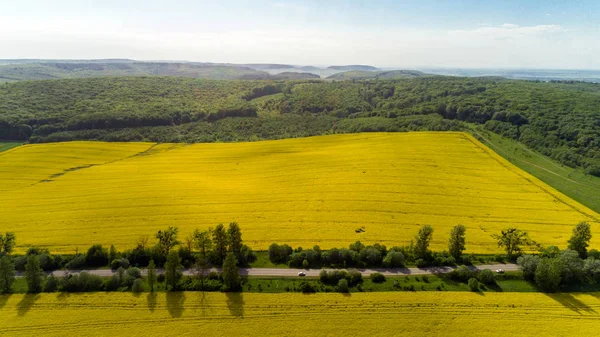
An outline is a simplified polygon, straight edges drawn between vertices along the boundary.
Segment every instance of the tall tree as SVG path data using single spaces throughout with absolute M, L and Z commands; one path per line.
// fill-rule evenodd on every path
M 558 290 L 561 282 L 562 264 L 558 258 L 542 258 L 537 266 L 535 273 L 535 280 L 537 285 L 542 291 L 547 292 L 554 292 Z
M 592 236 L 590 226 L 587 222 L 581 222 L 573 229 L 573 233 L 571 237 L 568 242 L 568 248 L 577 252 L 581 258 L 587 258 L 587 248 Z
M 0 233 L 0 255 L 10 255 L 16 243 L 16 235 L 12 232 L 6 232 L 4 236 Z
M 170 227 L 166 230 L 157 232 L 156 237 L 159 241 L 158 243 L 159 249 L 163 255 L 167 256 L 172 248 L 180 243 L 177 238 L 178 232 L 178 228 L 174 227 Z
M 416 242 L 413 249 L 416 257 L 422 259 L 426 258 L 429 250 L 428 249 L 430 243 L 433 235 L 433 230 L 432 226 L 428 225 L 424 225 L 419 231 L 415 238 Z
M 25 278 L 27 282 L 28 288 L 28 293 L 37 293 L 41 291 L 43 282 L 44 274 L 42 268 L 41 270 L 39 259 L 37 255 L 32 254 L 27 257 L 27 262 L 25 266 Z
M 165 277 L 166 285 L 168 290 L 173 290 L 177 289 L 178 283 L 182 276 L 181 269 L 182 271 L 183 267 L 181 263 L 181 259 L 178 253 L 172 250 L 167 257 L 167 260 L 165 264 Z
M 453 227 L 450 233 L 449 244 L 448 242 L 449 251 L 450 255 L 457 259 L 461 257 L 462 253 L 465 249 L 465 237 L 466 227 L 460 224 Z
M 227 245 L 228 242 L 227 233 L 223 225 L 219 223 L 212 232 L 214 249 L 216 256 L 216 263 L 221 264 L 224 260 L 226 256 L 228 248 Z
M 205 278 L 206 280 L 207 272 L 208 268 L 209 270 L 210 265 L 205 257 L 200 256 L 196 260 L 194 267 L 195 273 L 197 278 L 200 282 L 200 286 L 201 290 L 204 290 Z
M 150 290 L 151 293 L 153 293 L 155 288 L 156 278 L 156 266 L 154 260 L 150 260 L 149 264 L 147 268 L 147 280 Z
M 207 255 L 212 248 L 212 244 L 211 235 L 210 231 L 204 231 L 200 232 L 197 228 L 193 235 L 195 248 L 198 249 L 199 253 L 201 254 L 202 258 L 206 259 Z
M 232 252 L 226 253 L 226 257 L 223 263 L 222 270 L 222 274 L 223 282 L 226 291 L 234 291 L 239 290 L 241 286 L 241 282 L 239 274 L 239 271 L 237 267 L 237 260 L 235 256 Z
M 14 264 L 11 259 L 7 256 L 3 256 L 0 260 L 0 293 L 10 293 L 12 285 L 15 279 L 15 268 Z
M 492 237 L 497 240 L 498 247 L 501 247 L 505 249 L 508 258 L 511 259 L 516 255 L 522 252 L 522 246 L 538 246 L 538 244 L 534 241 L 530 239 L 527 232 L 520 230 L 516 228 L 510 228 L 501 231 L 501 234 L 493 234 Z
M 240 255 L 242 247 L 242 237 L 241 230 L 239 226 L 236 222 L 231 222 L 229 226 L 227 233 L 228 233 L 229 245 L 229 251 L 234 253 L 234 254 L 239 261 Z

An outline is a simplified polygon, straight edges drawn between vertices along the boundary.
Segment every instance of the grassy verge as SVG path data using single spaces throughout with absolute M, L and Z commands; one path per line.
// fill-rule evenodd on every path
M 2 152 L 18 146 L 22 145 L 22 143 L 9 142 L 3 143 L 5 142 L 0 142 L 0 152 Z
M 580 169 L 575 169 L 559 164 L 551 159 L 529 149 L 521 143 L 511 139 L 504 138 L 494 133 L 479 128 L 475 128 L 471 130 L 475 136 L 480 135 L 479 139 L 485 144 L 501 156 L 520 168 L 536 177 L 557 190 L 595 211 L 600 213 L 600 178 L 586 174 Z
M 376 283 L 367 277 L 358 285 L 350 287 L 349 292 L 375 292 L 408 291 L 414 292 L 425 291 L 471 291 L 466 283 L 458 282 L 449 279 L 443 275 L 414 275 L 410 276 L 387 277 L 384 282 Z M 262 277 L 249 277 L 243 279 L 242 292 L 261 293 L 275 293 L 300 292 L 300 284 L 306 282 L 310 284 L 319 292 L 335 292 L 335 287 L 321 283 L 318 278 L 308 277 L 304 278 Z M 534 285 L 522 279 L 519 272 L 511 272 L 501 275 L 496 275 L 496 285 L 484 285 L 480 284 L 482 292 L 540 292 Z M 563 289 L 564 292 L 600 292 L 600 284 L 582 285 L 570 286 Z M 12 289 L 14 293 L 27 293 L 27 284 L 25 278 L 17 278 L 14 283 Z M 158 293 L 166 291 L 164 282 L 158 282 L 155 289 Z M 144 279 L 143 288 L 146 290 L 150 289 Z M 119 291 L 130 291 L 124 288 Z

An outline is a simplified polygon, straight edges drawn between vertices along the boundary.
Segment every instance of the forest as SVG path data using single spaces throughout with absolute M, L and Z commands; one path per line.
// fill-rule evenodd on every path
M 14 82 L 0 85 L 0 140 L 43 142 L 78 140 L 179 142 L 227 142 L 298 137 L 325 134 L 378 131 L 449 130 L 465 130 L 471 124 L 477 124 L 502 136 L 517 140 L 540 153 L 548 156 L 567 166 L 583 168 L 589 174 L 600 176 L 600 84 L 571 81 L 538 82 L 510 80 L 493 77 L 472 78 L 426 76 L 406 79 L 377 79 L 339 81 L 305 80 L 234 80 L 226 81 L 173 77 L 111 77 Z

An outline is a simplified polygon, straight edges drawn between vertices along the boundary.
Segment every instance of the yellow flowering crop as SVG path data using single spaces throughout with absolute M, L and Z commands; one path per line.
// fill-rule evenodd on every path
M 246 143 L 185 144 L 116 143 L 80 142 L 28 145 L 0 153 L 0 232 L 16 231 L 19 249 L 34 245 L 47 247 L 56 252 L 72 252 L 85 249 L 94 243 L 115 244 L 118 249 L 132 248 L 140 236 L 153 236 L 156 231 L 171 226 L 179 227 L 182 240 L 194 230 L 234 221 L 240 224 L 245 242 L 255 249 L 264 250 L 273 242 L 310 247 L 316 244 L 322 248 L 341 247 L 357 240 L 367 243 L 381 242 L 389 246 L 407 244 L 423 224 L 431 224 L 435 230 L 431 249 L 445 250 L 450 227 L 463 223 L 467 228 L 467 252 L 500 252 L 490 235 L 510 226 L 525 230 L 538 242 L 565 247 L 573 227 L 582 220 L 591 223 L 594 236 L 591 247 L 600 247 L 599 215 L 555 190 L 509 163 L 467 134 L 446 132 L 415 132 L 411 133 L 372 133 L 327 136 Z
M 493 293 L 478 294 L 466 292 L 425 292 L 355 293 L 349 294 L 321 293 L 310 295 L 295 293 L 286 294 L 228 293 L 182 293 L 135 294 L 129 293 L 52 294 L 0 296 L 0 335 L 13 336 L 198 336 L 425 336 L 596 336 L 600 330 L 600 294 L 591 294 Z

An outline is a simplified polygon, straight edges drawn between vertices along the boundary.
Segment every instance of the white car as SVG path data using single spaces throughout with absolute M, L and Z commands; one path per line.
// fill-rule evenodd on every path
M 303 272 L 298 272 L 298 276 L 303 277 L 307 275 Z
M 497 273 L 501 274 L 505 272 L 505 270 L 503 269 L 497 269 L 496 272 Z

